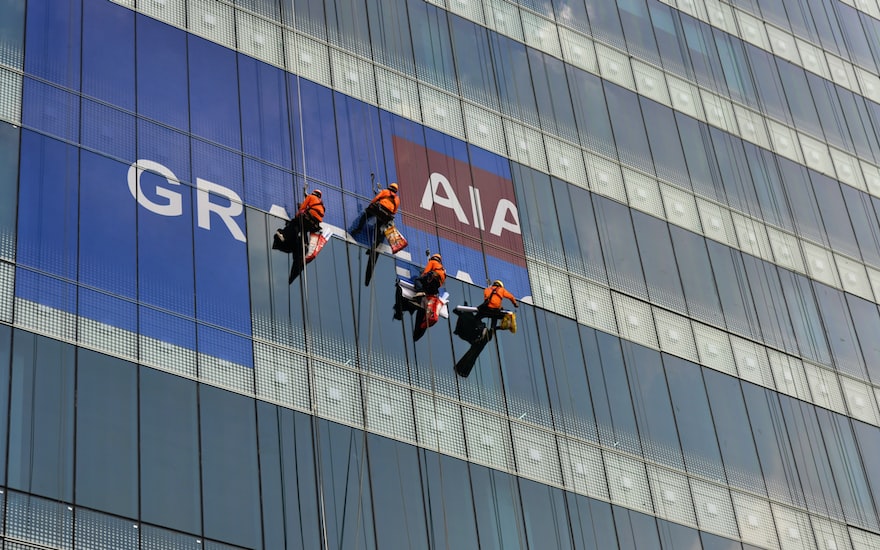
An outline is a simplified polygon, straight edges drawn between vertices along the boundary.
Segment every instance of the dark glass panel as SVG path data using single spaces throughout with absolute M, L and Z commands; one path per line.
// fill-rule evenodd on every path
M 16 225 L 17 196 L 19 168 L 19 153 L 20 131 L 17 127 L 5 122 L 0 122 L 0 257 L 8 259 L 15 259 Z
M 809 73 L 805 73 L 809 91 L 813 98 L 824 135 L 820 133 L 816 135 L 825 137 L 829 144 L 848 151 L 855 151 L 848 125 L 852 123 L 847 120 L 846 113 L 843 109 L 834 83 L 819 76 Z
M 294 27 L 298 30 L 325 40 L 327 35 L 325 16 L 325 2 L 322 0 L 281 0 L 282 20 L 287 26 Z
M 367 11 L 370 19 L 369 26 L 373 57 L 377 62 L 412 75 L 415 71 L 414 57 L 410 34 L 401 30 L 410 28 L 407 11 L 407 0 L 367 0 Z
M 860 254 L 853 228 L 852 222 L 841 192 L 841 188 L 850 186 L 842 186 L 837 180 L 810 170 L 810 178 L 813 185 L 825 230 L 833 250 L 858 258 Z
M 644 455 L 649 460 L 674 467 L 681 470 L 684 466 L 675 418 L 673 412 L 660 353 L 642 346 L 623 341 L 622 344 L 637 423 Z
M 774 499 L 802 506 L 806 503 L 789 437 L 794 435 L 786 429 L 785 421 L 779 401 L 779 394 L 772 391 L 746 382 L 742 382 L 743 395 L 748 409 L 748 418 L 761 465 L 769 496 Z M 719 428 L 719 435 L 723 431 Z
M 520 225 L 523 230 L 523 239 L 526 254 L 553 265 L 565 266 L 558 216 L 553 200 L 547 200 L 547 190 L 550 186 L 550 177 L 537 171 L 511 162 L 511 173 L 516 192 Z
M 644 58 L 654 63 L 659 64 L 661 60 L 659 55 L 658 46 L 655 40 L 651 21 L 645 0 L 621 0 L 617 2 L 621 24 L 626 38 L 628 50 L 640 58 Z
M 552 548 L 561 550 L 574 548 L 572 540 L 571 528 L 563 491 L 559 489 L 521 478 L 519 483 L 526 537 L 528 547 L 533 549 L 544 548 Z
M 24 331 L 15 331 L 13 341 L 12 374 L 9 414 L 9 450 L 7 483 L 11 488 L 58 500 L 73 502 L 74 429 L 75 347 Z
M 800 354 L 808 358 L 823 364 L 831 364 L 831 354 L 827 341 L 827 336 L 822 323 L 822 319 L 814 295 L 811 282 L 807 277 L 787 270 L 779 269 L 778 273 L 791 319 Z
M 553 0 L 553 4 L 555 8 L 556 20 L 561 24 L 588 34 L 590 34 L 590 29 L 588 21 L 587 10 L 584 0 Z
M 880 430 L 875 426 L 870 425 L 854 420 L 850 420 L 853 427 L 856 441 L 861 452 L 861 459 L 867 479 L 869 487 L 875 506 L 880 506 L 880 468 L 876 468 L 876 457 L 880 456 Z
M 337 44 L 348 50 L 352 51 L 369 58 L 371 54 L 370 45 L 370 26 L 368 21 L 366 1 L 362 0 L 325 0 L 325 9 L 329 39 L 333 43 Z
M 880 332 L 880 316 L 877 305 L 870 301 L 848 294 L 844 294 L 857 338 L 858 343 L 867 368 L 869 377 L 876 384 L 880 384 L 880 340 L 877 336 Z
M 319 447 L 318 479 L 320 484 L 319 489 L 324 495 L 323 505 L 328 546 L 332 548 L 361 548 L 366 550 L 376 548 L 371 490 L 371 482 L 366 453 L 366 434 L 361 431 L 319 419 L 315 434 Z
M 418 448 L 375 435 L 369 435 L 367 440 L 377 548 L 386 549 L 416 550 L 429 547 L 428 531 L 424 505 L 425 497 L 420 477 L 419 454 Z
M 724 32 L 713 32 L 718 53 L 727 86 L 733 99 L 744 103 L 755 108 L 759 107 L 751 71 L 746 58 L 743 42 Z
M 755 188 L 757 200 L 760 207 L 760 216 L 768 222 L 782 227 L 789 230 L 794 230 L 794 224 L 790 213 L 780 175 L 776 165 L 775 155 L 769 151 L 759 148 L 752 144 L 743 142 L 748 165 Z
M 606 445 L 620 448 L 638 455 L 642 453 L 634 412 L 621 349 L 621 340 L 602 332 L 582 330 L 582 340 L 584 344 L 588 374 L 597 422 L 600 442 Z
M 603 87 L 602 81 L 599 77 L 567 65 L 566 67 L 574 110 L 574 114 L 581 137 L 581 144 L 589 149 L 599 152 L 613 158 L 617 157 L 613 134 Z
M 847 306 L 844 293 L 820 283 L 813 281 L 813 287 L 831 350 L 835 367 L 840 371 L 864 379 L 867 375 L 863 359 L 859 348 L 856 331 L 853 325 L 853 318 Z
M 743 254 L 742 258 L 748 275 L 749 286 L 761 327 L 763 341 L 774 346 L 795 353 L 798 348 L 791 321 L 789 317 L 778 273 L 781 269 L 774 265 L 749 255 Z
M 640 106 L 638 97 L 635 93 L 606 81 L 604 85 L 608 111 L 611 119 L 618 154 L 622 162 L 641 169 L 651 174 L 655 172 L 649 144 L 645 127 L 645 123 Z
M 704 369 L 703 372 L 713 420 L 728 482 L 733 486 L 747 489 L 762 494 L 767 494 L 762 472 L 749 422 L 750 421 L 742 395 L 739 380 L 713 370 Z
M 718 291 L 727 327 L 734 332 L 744 335 L 757 337 L 760 333 L 755 307 L 747 280 L 742 254 L 738 251 L 711 240 L 706 240 L 716 282 L 716 287 Z
M 421 481 L 425 498 L 424 506 L 426 507 L 431 547 L 455 549 L 472 547 L 478 539 L 473 496 L 471 489 L 469 466 L 467 462 L 441 454 L 420 450 L 422 474 Z
M 875 267 L 880 267 L 880 225 L 873 206 L 873 197 L 845 184 L 840 187 L 851 220 L 861 257 L 867 263 Z
M 662 355 L 677 427 L 687 471 L 705 478 L 716 480 L 725 480 L 725 474 L 712 415 L 702 376 L 702 370 L 700 366 L 670 355 Z
M 26 2 L 18 0 L 0 0 L 0 64 L 19 69 L 23 67 L 24 47 L 25 15 Z
M 709 130 L 705 125 L 686 115 L 679 113 L 675 113 L 679 134 L 686 160 L 691 183 L 690 184 L 696 192 L 708 197 L 722 202 L 726 201 L 720 182 L 717 165 L 712 151 Z
M 674 225 L 669 225 L 669 229 L 679 273 L 687 304 L 687 310 L 693 317 L 714 325 L 723 326 L 724 320 L 720 302 L 705 239 L 701 236 Z
M 790 124 L 793 123 L 792 114 L 788 108 L 776 60 L 772 54 L 750 44 L 746 44 L 745 48 L 747 57 L 753 74 L 753 78 L 762 107 L 769 115 L 774 116 Z
M 663 3 L 653 1 L 648 3 L 653 28 L 663 66 L 674 73 L 684 76 L 690 73 L 690 63 L 689 58 L 685 52 L 685 43 L 683 39 L 683 31 L 680 24 L 680 19 L 676 16 L 677 10 Z
M 9 408 L 10 398 L 9 394 L 11 366 L 12 362 L 12 329 L 6 325 L 0 325 L 0 484 L 6 484 L 7 433 L 9 422 Z
M 601 41 L 608 43 L 626 50 L 626 43 L 623 34 L 617 8 L 615 3 L 607 2 L 587 2 L 587 8 L 591 29 L 594 36 Z
M 138 453 L 137 368 L 131 363 L 80 348 L 78 355 L 77 382 L 76 447 L 76 504 L 134 518 L 138 518 Z
M 690 186 L 690 179 L 684 153 L 677 129 L 674 111 L 654 101 L 641 97 L 640 102 L 644 117 L 653 160 L 658 177 L 685 187 Z
M 140 367 L 140 445 L 141 517 L 143 521 L 194 534 L 201 534 L 201 493 L 198 416 L 196 383 L 187 379 L 145 367 Z
M 704 550 L 700 540 L 700 532 L 694 529 L 665 520 L 657 519 L 657 529 L 659 534 L 661 546 L 665 550 Z
M 869 38 L 876 38 L 876 33 L 865 34 L 865 26 L 871 27 L 870 16 L 842 3 L 836 3 L 835 8 L 837 19 L 841 26 L 845 37 L 846 49 L 849 53 L 850 58 L 857 64 L 865 67 L 876 68 L 877 64 L 872 51 Z
M 568 434 L 598 442 L 598 437 L 584 358 L 580 343 L 578 326 L 575 321 L 556 315 L 545 315 L 546 329 L 541 333 L 542 355 L 553 358 L 545 366 L 553 415 L 557 428 Z
M 595 281 L 607 284 L 607 274 L 602 252 L 601 243 L 594 213 L 591 193 L 577 187 L 566 184 L 567 196 L 561 192 L 555 194 L 558 209 L 564 209 L 566 204 L 570 205 L 574 220 L 573 225 L 566 225 L 561 213 L 562 226 L 570 231 L 573 227 L 578 237 L 572 241 L 570 236 L 563 236 L 566 243 L 564 248 L 569 268 Z M 583 271 L 579 271 L 581 261 L 583 265 Z M 573 249 L 575 241 L 579 249 Z
M 447 18 L 449 13 L 430 4 L 417 0 L 408 0 L 408 11 L 410 19 L 410 29 L 413 42 L 413 49 L 417 74 L 420 79 L 455 93 L 458 92 L 453 53 Z M 529 72 L 521 70 L 527 81 Z
M 809 86 L 804 69 L 778 58 L 776 65 L 779 71 L 779 77 L 783 87 L 789 108 L 793 118 L 797 122 L 798 126 L 811 135 L 823 136 L 822 128 L 814 99 Z
M 718 166 L 719 174 L 727 199 L 727 203 L 736 209 L 757 215 L 759 213 L 758 202 L 748 168 L 748 163 L 744 153 L 743 141 L 715 128 L 710 127 L 711 144 Z
M 828 457 L 829 466 L 832 471 L 837 491 L 841 502 L 844 515 L 848 522 L 876 531 L 878 527 L 878 516 L 871 495 L 865 469 L 875 467 L 871 457 L 867 463 L 862 463 L 850 419 L 822 408 L 810 406 L 816 413 L 824 444 L 824 455 Z
M 541 122 L 541 127 L 546 131 L 574 142 L 578 142 L 578 129 L 576 125 L 571 96 L 566 78 L 565 66 L 563 62 L 549 55 L 534 49 L 528 48 L 528 54 L 539 117 Z
M 576 548 L 581 548 L 585 550 L 602 550 L 618 547 L 611 505 L 607 503 L 595 500 L 584 496 L 566 492 L 566 497 L 569 513 L 574 544 Z
M 661 550 L 660 541 L 655 518 L 641 513 L 616 506 L 612 506 L 616 531 L 620 550 Z
M 484 550 L 511 550 L 528 548 L 522 518 L 517 478 L 509 474 L 471 464 L 470 470 L 475 512 L 476 512 L 479 549 Z
M 535 126 L 539 126 L 538 111 L 532 79 L 530 75 L 528 50 L 524 45 L 500 34 L 490 33 L 489 39 L 494 61 L 495 76 L 498 88 L 502 112 L 513 116 Z
M 255 408 L 253 399 L 201 384 L 199 393 L 202 482 L 205 536 L 242 546 L 258 549 L 262 548 Z
M 700 537 L 702 544 L 702 550 L 740 550 L 744 547 L 739 542 L 708 533 L 704 532 L 700 532 Z
M 684 37 L 688 47 L 688 51 L 697 82 L 701 85 L 728 95 L 723 73 L 719 70 L 721 63 L 716 46 L 714 29 L 685 14 L 680 14 Z
M 633 222 L 643 269 L 647 286 L 649 299 L 653 302 L 681 313 L 686 313 L 686 307 L 681 282 L 669 232 L 668 225 L 663 221 L 638 211 L 632 210 Z
M 642 266 L 630 215 L 630 210 L 619 203 L 594 195 L 593 199 L 597 224 L 604 254 L 609 278 L 612 288 L 623 290 L 642 298 L 647 298 L 647 291 L 642 270 Z
M 304 176 L 308 180 L 323 182 L 337 182 L 341 180 L 339 158 L 336 116 L 334 106 L 334 94 L 331 90 L 310 81 L 291 74 L 288 78 L 288 98 L 291 132 L 294 146 L 295 171 Z M 296 181 L 294 186 L 297 190 L 302 187 L 302 181 Z
M 489 39 L 489 30 L 461 17 L 452 15 L 450 19 L 451 32 L 456 51 L 455 62 L 462 95 L 479 103 L 497 109 L 498 105 L 498 96 Z

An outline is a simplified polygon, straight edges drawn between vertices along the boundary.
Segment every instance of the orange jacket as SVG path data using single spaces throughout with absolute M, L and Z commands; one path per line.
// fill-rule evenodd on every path
M 502 287 L 496 286 L 489 286 L 484 291 L 484 299 L 489 309 L 501 309 L 503 298 L 507 298 L 516 306 L 517 302 L 514 296 L 508 291 Z
M 444 285 L 446 276 L 445 269 L 442 264 L 438 261 L 431 259 L 428 263 L 423 270 L 422 275 L 426 275 L 428 273 L 433 271 L 438 278 L 440 287 Z
M 320 198 L 311 194 L 305 198 L 300 207 L 298 214 L 301 214 L 308 211 L 318 222 L 322 222 L 325 212 L 325 207 Z
M 371 204 L 378 203 L 393 214 L 396 214 L 398 209 L 400 200 L 396 193 L 395 193 L 389 189 L 384 189 L 378 193 L 371 202 Z

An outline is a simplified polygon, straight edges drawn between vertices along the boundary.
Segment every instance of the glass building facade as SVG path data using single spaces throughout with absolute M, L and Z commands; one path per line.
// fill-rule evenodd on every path
M 318 548 L 864 550 L 880 548 L 880 5 L 874 0 L 0 0 L 0 542 L 4 549 L 314 549 Z M 456 377 L 451 367 L 468 346 L 452 334 L 454 314 L 413 342 L 413 319 L 392 320 L 395 277 L 419 272 L 425 250 L 443 253 L 452 305 L 481 302 L 484 281 L 501 278 L 520 301 L 517 333 L 502 333 L 487 346 L 469 378 Z M 290 257 L 271 249 L 272 236 L 308 189 L 323 190 L 329 244 L 292 285 L 287 284 Z M 371 286 L 363 286 L 366 239 L 348 231 L 380 184 L 400 182 L 402 205 L 397 223 L 411 244 L 396 256 L 383 248 Z

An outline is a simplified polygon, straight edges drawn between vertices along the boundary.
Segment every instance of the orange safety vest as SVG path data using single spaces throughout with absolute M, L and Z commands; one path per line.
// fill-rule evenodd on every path
M 323 219 L 325 212 L 325 207 L 319 197 L 309 194 L 302 203 L 299 210 L 300 214 L 307 212 L 316 220 L 320 223 Z
M 396 215 L 398 209 L 400 200 L 396 193 L 395 193 L 389 189 L 382 189 L 370 203 L 377 203 L 388 211 L 393 215 Z
M 435 260 L 429 260 L 422 273 L 422 275 L 426 275 L 428 273 L 433 271 L 438 278 L 440 286 L 444 285 L 446 276 L 445 269 L 441 263 Z
M 515 297 L 508 291 L 502 287 L 496 286 L 489 286 L 484 291 L 484 302 L 489 309 L 501 309 L 503 298 L 507 298 L 515 305 L 517 304 Z

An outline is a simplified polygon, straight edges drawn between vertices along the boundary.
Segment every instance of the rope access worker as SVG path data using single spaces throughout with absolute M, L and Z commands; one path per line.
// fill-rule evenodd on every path
M 375 196 L 367 207 L 353 230 L 354 232 L 361 231 L 368 218 L 373 217 L 376 221 L 377 229 L 393 221 L 399 207 L 400 201 L 398 194 L 398 184 L 392 181 L 387 188 L 382 190 Z
M 514 307 L 518 308 L 519 306 L 514 296 L 504 288 L 503 283 L 499 280 L 495 280 L 492 284 L 484 290 L 484 302 L 477 307 L 477 319 L 486 318 L 492 319 L 491 328 L 495 330 L 498 320 L 502 318 L 505 314 L 502 309 L 502 304 L 504 297 L 513 303 Z
M 414 281 L 414 288 L 416 292 L 415 297 L 427 295 L 437 295 L 440 288 L 444 285 L 446 277 L 445 267 L 442 264 L 442 258 L 439 253 L 435 253 L 430 257 L 428 262 L 421 274 Z
M 325 213 L 325 207 L 321 199 L 322 192 L 316 189 L 303 200 L 295 216 L 285 226 L 276 233 L 277 240 L 284 244 L 288 252 L 294 252 L 297 245 L 297 235 L 303 244 L 307 244 L 311 233 L 318 232 Z

